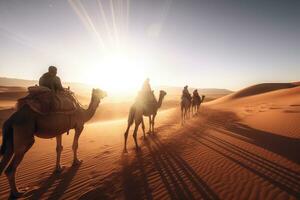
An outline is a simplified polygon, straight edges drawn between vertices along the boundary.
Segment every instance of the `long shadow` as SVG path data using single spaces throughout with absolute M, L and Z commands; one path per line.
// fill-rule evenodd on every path
M 124 190 L 124 198 L 129 200 L 134 199 L 149 199 L 147 200 L 153 199 L 151 191 L 149 187 L 148 181 L 147 174 L 144 168 L 144 161 L 142 155 L 142 151 L 140 151 L 136 153 L 136 160 L 131 164 L 129 164 L 127 158 L 122 158 L 122 164 L 123 166 L 121 174 L 123 190 Z M 140 173 L 135 173 L 138 172 Z
M 42 184 L 39 188 L 39 189 L 29 192 L 24 196 L 32 200 L 41 199 L 43 194 L 44 194 L 49 190 L 56 180 L 60 179 L 61 180 L 60 182 L 55 188 L 48 198 L 49 199 L 58 199 L 62 196 L 76 174 L 80 166 L 80 163 L 79 165 L 68 168 L 66 172 L 58 173 L 53 172 Z
M 287 168 L 260 156 L 244 149 L 238 146 L 226 141 L 219 138 L 215 136 L 209 134 L 205 136 L 212 138 L 211 139 L 215 140 L 225 146 L 226 146 L 232 150 L 236 151 L 246 157 L 253 160 L 258 163 L 263 165 L 271 171 L 273 171 L 277 174 L 288 179 L 293 182 L 294 180 L 294 183 L 299 184 L 300 182 L 300 173 Z
M 75 166 L 71 166 L 73 167 L 68 168 L 66 172 L 62 174 L 61 179 L 59 183 L 51 194 L 48 199 L 59 199 L 64 193 L 67 189 L 73 179 L 78 171 L 81 165 L 81 163 Z
M 298 189 L 291 186 L 286 185 L 286 183 L 277 181 L 272 177 L 275 175 L 269 175 L 266 173 L 261 171 L 260 167 L 254 167 L 248 164 L 247 163 L 235 158 L 231 155 L 228 155 L 224 152 L 229 152 L 236 155 L 237 156 L 242 156 L 237 154 L 233 151 L 231 151 L 227 148 L 223 148 L 225 147 L 217 143 L 212 142 L 208 140 L 203 137 L 201 137 L 202 140 L 199 139 L 199 137 L 190 134 L 189 137 L 195 141 L 211 149 L 230 160 L 237 164 L 238 164 L 248 170 L 266 180 L 275 186 L 285 191 L 291 195 L 297 198 L 299 198 L 299 194 L 300 194 Z M 207 141 L 211 143 L 207 145 Z M 220 148 L 223 150 L 218 150 L 218 148 Z
M 244 141 L 266 149 L 272 152 L 282 156 L 289 160 L 298 164 L 300 164 L 300 139 L 292 138 L 256 129 L 246 125 L 239 123 L 240 119 L 234 113 L 228 112 L 215 111 L 211 110 L 212 113 L 217 113 L 206 117 L 207 117 L 207 124 L 217 127 L 221 127 L 222 129 L 230 131 L 232 133 L 224 132 L 224 133 L 231 136 Z
M 239 134 L 250 139 L 246 141 L 256 145 L 269 150 L 286 158 L 298 164 L 300 164 L 300 139 L 292 138 L 287 137 L 256 129 L 253 128 L 246 125 L 241 124 L 237 124 L 228 128 L 228 130 Z
M 194 199 L 196 198 L 190 190 L 191 187 L 194 188 L 201 197 L 205 199 L 220 199 L 213 191 L 198 175 L 189 164 L 178 155 L 178 153 L 175 153 L 175 149 L 171 150 L 171 146 L 164 145 L 156 135 L 152 135 L 151 140 L 153 145 L 148 145 L 149 150 L 152 157 L 156 157 L 155 164 L 161 167 L 163 171 L 169 171 L 169 173 L 165 173 L 168 179 L 171 179 L 172 182 L 168 184 L 172 186 L 177 191 L 176 195 L 177 199 Z
M 203 139 L 218 146 L 239 157 L 256 166 L 261 171 L 266 174 L 271 174 L 274 180 L 276 180 L 279 182 L 283 182 L 289 187 L 300 192 L 300 180 L 299 178 L 300 174 L 293 173 L 289 173 L 289 172 L 285 170 L 283 172 L 282 169 L 278 167 L 280 166 L 278 165 L 270 165 L 270 164 L 266 162 L 262 162 L 254 156 L 249 152 L 232 144 L 219 139 L 219 138 L 209 135 L 207 135 L 208 138 L 203 137 Z
M 34 190 L 31 191 L 25 194 L 25 198 L 26 197 L 31 200 L 41 199 L 42 195 L 48 191 L 53 184 L 54 184 L 55 180 L 59 179 L 59 178 L 61 174 L 54 172 L 49 176 L 49 177 L 44 180 L 38 189 Z
M 149 151 L 151 157 L 154 163 L 155 168 L 158 172 L 164 185 L 167 190 L 168 194 L 171 199 L 186 199 L 186 194 L 191 198 L 189 199 L 193 199 L 192 195 L 184 183 L 183 185 L 181 176 L 178 176 L 178 172 L 176 171 L 174 172 L 169 166 L 166 161 L 167 158 L 160 149 L 158 149 L 151 145 L 150 142 L 147 142 L 146 145 Z M 184 188 L 181 188 L 180 184 L 182 184 Z

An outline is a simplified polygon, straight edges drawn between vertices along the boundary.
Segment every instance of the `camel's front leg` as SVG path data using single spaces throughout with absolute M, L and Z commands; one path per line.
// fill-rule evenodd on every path
M 82 161 L 79 160 L 77 156 L 78 145 L 78 141 L 81 133 L 83 129 L 83 127 L 78 127 L 80 128 L 76 128 L 75 131 L 74 139 L 72 147 L 74 156 L 73 163 L 73 165 L 77 165 L 81 163 Z
M 56 167 L 55 171 L 57 172 L 61 172 L 62 170 L 62 166 L 61 168 L 60 162 L 61 154 L 63 149 L 62 142 L 62 135 L 60 135 L 56 137 L 56 144 L 57 142 L 56 149 L 57 156 L 56 159 Z
M 135 126 L 133 134 L 134 141 L 136 146 L 136 150 L 139 150 L 139 147 L 137 141 L 137 134 L 138 128 L 142 120 L 137 120 L 136 119 Z
M 149 115 L 149 129 L 148 133 L 151 133 L 151 122 L 152 124 L 151 116 L 153 115 Z
M 154 133 L 154 129 L 155 121 L 156 114 L 155 113 L 152 117 L 152 124 L 151 122 L 152 129 L 152 133 Z
M 22 144 L 19 142 L 14 143 L 14 150 L 15 148 L 14 156 L 12 160 L 5 171 L 5 173 L 8 179 L 11 191 L 11 197 L 12 199 L 20 197 L 23 195 L 24 191 L 19 191 L 17 188 L 15 180 L 15 176 L 17 168 L 23 159 L 26 152 L 30 149 L 34 142 L 34 139 L 32 138 L 28 138 L 28 141 L 24 140 L 21 142 L 27 142 L 24 144 Z
M 143 134 L 144 140 L 146 137 L 145 132 L 145 128 L 144 119 L 142 117 L 142 123 L 141 121 L 142 125 Z

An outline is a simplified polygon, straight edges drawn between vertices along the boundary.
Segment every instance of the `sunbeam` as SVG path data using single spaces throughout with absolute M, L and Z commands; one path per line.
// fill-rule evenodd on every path
M 102 51 L 105 46 L 104 41 L 104 40 L 101 36 L 99 32 L 97 30 L 92 20 L 88 14 L 86 10 L 80 0 L 68 0 L 69 3 L 77 15 L 83 23 L 85 27 L 89 30 L 90 30 L 94 33 L 101 48 Z

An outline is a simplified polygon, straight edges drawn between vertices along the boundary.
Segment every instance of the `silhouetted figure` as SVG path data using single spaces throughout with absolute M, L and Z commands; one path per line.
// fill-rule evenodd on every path
M 87 109 L 82 107 L 78 104 L 78 108 L 70 113 L 59 112 L 48 114 L 38 114 L 30 105 L 19 107 L 17 111 L 8 119 L 3 123 L 3 134 L 2 145 L 0 151 L 0 157 L 2 157 L 0 164 L 0 175 L 5 169 L 5 173 L 8 179 L 12 199 L 20 197 L 24 194 L 20 191 L 19 191 L 16 185 L 15 178 L 16 171 L 26 152 L 31 148 L 35 141 L 35 136 L 38 136 L 42 138 L 56 138 L 56 171 L 59 172 L 62 170 L 60 162 L 61 153 L 63 149 L 62 144 L 62 134 L 63 134 L 71 129 L 75 130 L 74 138 L 72 147 L 73 151 L 73 165 L 77 165 L 81 163 L 77 156 L 78 141 L 84 127 L 84 124 L 92 118 L 102 99 L 106 96 L 105 92 L 99 89 L 93 89 L 90 103 Z M 17 127 L 19 128 L 12 128 Z
M 182 98 L 186 97 L 188 100 L 191 100 L 192 96 L 191 98 L 191 95 L 188 90 L 188 86 L 186 85 L 183 90 L 182 93 Z
M 140 124 L 142 124 L 142 128 L 144 137 L 145 139 L 145 127 L 143 119 L 143 116 L 148 116 L 149 118 L 149 133 L 154 133 L 154 130 L 155 118 L 157 114 L 158 109 L 161 107 L 163 100 L 167 93 L 165 91 L 161 90 L 159 94 L 159 98 L 157 101 L 153 93 L 150 87 L 150 91 L 153 96 L 152 98 L 154 101 L 149 103 L 145 105 L 144 102 L 140 103 L 139 101 L 143 100 L 139 97 L 136 102 L 132 105 L 129 112 L 127 128 L 124 134 L 125 143 L 124 144 L 124 152 L 127 152 L 127 141 L 129 130 L 132 124 L 135 123 L 135 126 L 133 134 L 134 139 L 137 151 L 139 148 L 137 141 L 137 132 Z M 144 85 L 147 87 L 147 82 L 150 82 L 146 80 Z
M 39 80 L 39 85 L 42 86 L 46 87 L 54 91 L 60 91 L 64 90 L 60 79 L 57 75 L 57 68 L 54 66 L 50 66 L 47 73 L 43 74 Z
M 190 111 L 192 98 L 191 95 L 188 90 L 188 86 L 186 85 L 183 90 L 182 92 L 181 101 L 181 113 L 182 125 L 185 121 L 185 119 L 190 117 Z
M 150 80 L 148 77 L 144 82 L 142 88 L 139 93 L 138 98 L 140 103 L 142 103 L 144 107 L 154 106 L 154 103 L 156 100 L 154 96 L 153 92 L 150 85 Z
M 151 93 L 152 92 L 150 84 L 150 80 L 148 77 L 144 82 L 142 88 L 142 90 L 140 90 L 144 93 Z
M 193 113 L 197 114 L 199 109 L 200 104 L 201 104 L 204 99 L 205 96 L 203 94 L 202 99 L 200 96 L 197 89 L 196 88 L 193 92 L 192 103 L 192 115 Z
M 200 96 L 196 88 L 193 92 L 193 96 L 196 98 L 199 98 L 200 100 Z

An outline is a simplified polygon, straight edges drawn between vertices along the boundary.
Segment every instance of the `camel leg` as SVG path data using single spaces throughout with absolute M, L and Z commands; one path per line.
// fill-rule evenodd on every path
M 7 176 L 11 191 L 11 197 L 16 198 L 22 196 L 22 194 L 25 192 L 20 192 L 17 188 L 15 180 L 15 176 L 17 168 L 23 159 L 26 152 L 30 149 L 34 142 L 34 140 L 35 139 L 31 138 L 31 141 L 25 144 L 21 145 L 16 145 L 16 142 L 14 147 L 15 153 L 13 159 L 5 171 L 6 176 Z
M 7 141 L 7 148 L 5 154 L 4 154 L 2 159 L 0 163 L 0 175 L 2 175 L 2 173 L 8 164 L 11 159 L 13 155 L 13 146 L 11 142 L 12 141 Z
M 151 133 L 151 126 L 152 120 L 151 119 L 151 115 L 149 115 L 149 129 L 148 133 Z
M 154 127 L 156 114 L 155 113 L 152 117 L 152 124 L 151 122 L 152 129 L 152 133 L 154 133 Z
M 75 133 L 72 147 L 73 151 L 73 166 L 76 165 L 80 164 L 82 161 L 79 160 L 77 156 L 78 145 L 78 141 L 80 136 L 83 129 L 83 127 L 79 127 L 81 128 L 76 128 L 75 131 Z
M 128 135 L 131 125 L 129 122 L 126 130 L 124 134 L 124 138 L 125 142 L 124 144 L 124 148 L 123 152 L 127 153 L 127 141 Z
M 139 148 L 137 141 L 137 134 L 138 128 L 141 122 L 141 120 L 137 121 L 136 120 L 135 127 L 133 134 L 134 141 L 136 146 L 136 150 L 140 149 Z
M 182 108 L 181 109 L 181 122 L 182 126 L 184 122 L 184 112 Z
M 56 162 L 56 166 L 55 171 L 57 172 L 61 172 L 62 170 L 62 166 L 61 168 L 60 162 L 61 154 L 63 149 L 62 142 L 62 135 L 60 135 L 56 137 L 56 155 L 57 153 Z
M 12 148 L 10 149 L 5 150 L 7 151 L 4 155 L 0 163 L 0 175 L 2 175 L 2 173 L 7 165 L 11 159 L 13 155 L 13 151 Z
M 143 134 L 144 140 L 146 138 L 145 133 L 145 128 L 144 119 L 142 117 L 142 123 L 141 121 L 142 125 Z

